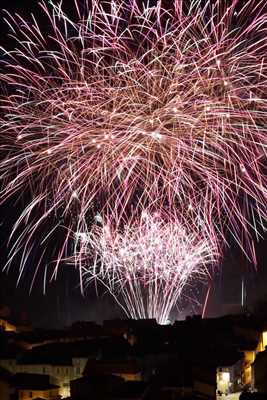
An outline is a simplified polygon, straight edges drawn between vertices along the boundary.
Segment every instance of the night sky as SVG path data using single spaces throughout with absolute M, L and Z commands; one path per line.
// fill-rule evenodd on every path
M 29 260 L 26 274 L 17 287 L 18 266 L 14 263 L 8 273 L 1 273 L 0 282 L 0 303 L 2 312 L 11 318 L 30 319 L 37 326 L 60 326 L 69 324 L 76 320 L 101 320 L 114 317 L 123 317 L 122 313 L 111 297 L 101 289 L 98 298 L 93 286 L 83 297 L 80 293 L 78 275 L 74 268 L 69 266 L 61 267 L 56 281 L 51 282 L 46 288 L 46 294 L 43 296 L 43 283 L 42 279 L 37 280 L 31 295 L 29 290 L 35 260 Z M 258 259 L 257 269 L 247 261 L 236 246 L 231 246 L 226 251 L 225 257 L 221 264 L 216 270 L 211 285 L 212 289 L 207 311 L 208 316 L 219 315 L 222 311 L 222 303 L 240 303 L 241 297 L 241 283 L 243 278 L 245 283 L 248 303 L 250 305 L 262 299 L 267 299 L 267 267 L 266 263 L 267 255 L 267 237 L 256 246 Z M 23 203 L 20 199 L 16 204 L 11 203 L 0 206 L 0 266 L 4 266 L 8 256 L 7 241 L 13 221 L 23 208 Z M 1 0 L 1 9 L 6 9 L 13 13 L 18 12 L 27 18 L 33 11 L 39 22 L 40 9 L 36 0 Z M 7 47 L 12 43 L 6 37 L 9 29 L 3 20 L 3 14 L 1 10 L 0 31 L 0 44 Z M 179 317 L 191 312 L 200 312 L 201 308 L 194 304 L 189 304 L 184 299 L 183 310 Z M 193 288 L 193 293 L 196 299 L 204 299 L 206 289 L 200 286 Z M 65 0 L 64 4 L 70 4 L 73 0 Z M 3 305 L 9 306 L 4 310 Z

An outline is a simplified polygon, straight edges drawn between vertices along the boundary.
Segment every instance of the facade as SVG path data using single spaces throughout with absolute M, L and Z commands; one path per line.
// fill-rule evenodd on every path
M 71 399 L 88 400 L 90 399 L 105 400 L 109 399 L 111 397 L 111 393 L 117 390 L 123 383 L 123 379 L 113 375 L 97 374 L 93 374 L 89 377 L 84 377 L 71 381 L 70 385 L 71 389 Z
M 86 366 L 84 375 L 90 378 L 91 375 L 99 374 L 104 375 L 110 375 L 119 377 L 126 381 L 142 381 L 142 372 L 140 367 L 135 360 L 116 360 L 118 361 L 112 360 L 111 361 L 105 360 L 89 360 Z
M 249 349 L 244 351 L 244 361 L 242 379 L 242 383 L 244 387 L 250 387 L 257 390 L 257 386 L 256 379 L 257 381 L 256 374 L 258 377 L 260 372 L 257 369 L 257 365 L 264 356 L 264 354 L 261 358 L 261 353 L 265 353 L 267 345 L 267 330 L 262 330 L 260 333 L 257 346 L 253 349 Z M 258 362 L 255 362 L 257 358 Z M 266 380 L 267 383 L 267 377 Z M 267 393 L 267 388 L 266 391 Z
M 70 396 L 70 381 L 81 377 L 86 364 L 88 360 L 88 354 L 78 357 L 74 357 L 70 354 L 64 354 L 53 352 L 50 348 L 44 349 L 48 351 L 41 352 L 41 349 L 35 348 L 34 349 L 16 357 L 0 359 L 0 366 L 3 367 L 14 374 L 20 373 L 35 374 L 48 374 L 51 378 L 51 383 L 55 385 L 59 386 L 59 393 L 63 398 Z M 41 398 L 44 396 L 36 396 Z M 67 349 L 64 350 L 68 353 Z
M 11 375 L 8 371 L 2 368 L 0 368 L 0 399 L 3 400 L 10 400 L 10 396 L 12 393 L 12 389 L 10 385 L 10 381 Z
M 261 333 L 259 343 L 257 350 L 257 352 L 264 351 L 267 346 L 267 330 L 263 330 Z
M 29 389 L 31 388 L 26 389 L 22 389 L 18 390 L 17 394 L 18 400 L 31 400 L 35 399 L 50 400 L 58 400 L 60 399 L 59 395 L 59 391 L 58 388 L 52 387 L 53 386 L 41 389 Z
M 11 372 L 15 374 L 17 373 L 40 374 L 48 374 L 51 378 L 51 383 L 59 386 L 58 394 L 62 396 L 62 398 L 70 396 L 70 381 L 81 377 L 86 363 L 88 358 L 76 358 L 72 359 L 71 363 L 62 365 L 58 364 L 54 365 L 50 364 L 39 364 L 35 363 L 31 364 L 20 364 L 13 360 L 0 360 L 0 365 L 5 367 Z M 39 395 L 34 397 L 47 398 Z
M 217 393 L 223 394 L 227 394 L 240 391 L 242 386 L 242 376 L 243 372 L 244 362 L 243 353 L 234 353 L 229 355 L 225 357 L 224 363 L 219 367 L 217 369 L 216 379 L 217 383 Z
M 242 382 L 245 387 L 251 386 L 252 382 L 252 365 L 255 359 L 256 355 L 256 350 L 246 350 L 248 351 L 244 351 L 244 361 L 242 377 Z
M 267 345 L 265 349 L 265 350 L 261 352 L 258 353 L 252 366 L 253 380 L 253 386 L 256 391 L 263 393 L 267 393 Z
M 59 391 L 59 387 L 51 383 L 49 375 L 35 374 L 28 374 L 22 373 L 20 374 L 15 374 L 11 379 L 11 384 L 14 389 L 15 393 L 15 398 L 18 400 L 31 400 L 35 399 L 54 400 L 60 400 Z
M 3 400 L 10 400 L 10 387 L 7 381 L 0 379 L 0 399 Z

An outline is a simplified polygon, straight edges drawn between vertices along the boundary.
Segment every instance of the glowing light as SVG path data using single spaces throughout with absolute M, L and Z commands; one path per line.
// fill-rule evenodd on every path
M 230 382 L 230 373 L 228 372 L 223 372 L 222 375 L 222 380 L 227 383 Z
M 262 334 L 262 341 L 263 349 L 264 351 L 267 346 L 267 331 L 264 331 Z
M 87 233 L 85 232 L 77 232 L 76 235 L 76 239 L 82 242 L 86 242 L 88 237 Z
M 102 216 L 98 213 L 97 213 L 94 218 L 96 222 L 98 222 L 102 224 L 103 220 Z
M 160 140 L 162 136 L 159 132 L 155 131 L 154 130 L 151 134 L 152 138 L 156 140 Z

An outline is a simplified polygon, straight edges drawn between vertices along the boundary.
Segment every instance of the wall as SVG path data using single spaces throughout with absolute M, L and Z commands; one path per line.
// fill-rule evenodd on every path
M 216 399 L 216 389 L 215 385 L 210 384 L 202 382 L 195 380 L 194 383 L 193 389 L 197 392 L 209 399 Z
M 112 373 L 112 375 L 118 376 L 122 378 L 127 381 L 140 381 L 142 380 L 142 376 L 141 373 Z
M 36 398 L 41 398 L 47 400 L 53 400 L 57 398 L 59 394 L 59 393 L 58 389 L 54 389 L 50 390 L 45 390 L 47 391 L 38 390 L 40 391 L 36 390 L 32 391 L 28 390 L 19 390 L 18 393 L 18 400 L 32 400 Z
M 219 371 L 217 371 L 217 375 L 216 379 L 217 381 L 217 391 L 219 391 L 225 394 L 225 393 L 229 393 L 230 387 L 230 372 L 229 368 L 219 368 Z
M 3 381 L 0 380 L 0 399 L 3 400 L 8 400 L 10 399 L 9 395 L 10 397 L 10 388 L 7 382 Z
M 74 358 L 73 361 L 73 365 L 66 365 L 64 366 L 60 365 L 38 364 L 27 365 L 21 364 L 17 364 L 15 360 L 0 360 L 0 366 L 4 367 L 9 371 L 13 373 L 29 373 L 46 374 L 50 375 L 51 379 L 51 383 L 60 386 L 59 394 L 63 397 L 62 398 L 70 396 L 70 380 L 74 380 L 81 377 L 88 358 Z
M 263 331 L 262 334 L 262 350 L 260 351 L 263 351 L 267 345 L 267 331 Z

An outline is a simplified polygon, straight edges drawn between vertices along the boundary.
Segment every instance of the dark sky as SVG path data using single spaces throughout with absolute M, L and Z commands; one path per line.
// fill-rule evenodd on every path
M 0 304 L 8 305 L 11 311 L 11 316 L 18 318 L 25 310 L 35 325 L 52 326 L 66 325 L 73 321 L 81 319 L 95 319 L 99 320 L 123 315 L 108 295 L 101 294 L 98 299 L 93 288 L 83 297 L 79 290 L 78 273 L 71 267 L 61 268 L 57 279 L 47 286 L 46 295 L 43 295 L 42 280 L 37 281 L 30 296 L 29 291 L 32 271 L 34 267 L 29 260 L 28 271 L 21 283 L 16 288 L 17 272 L 17 266 L 13 265 L 9 274 L 0 273 Z M 239 250 L 234 245 L 229 248 L 221 265 L 217 268 L 212 285 L 211 295 L 207 312 L 211 315 L 218 314 L 221 310 L 221 303 L 236 303 L 240 301 L 241 295 L 241 282 L 243 277 L 246 286 L 248 303 L 252 303 L 263 297 L 267 297 L 267 269 L 266 262 L 267 248 L 266 250 L 267 240 L 265 239 L 257 246 L 258 264 L 257 269 L 246 261 Z M 9 204 L 0 207 L 0 238 L 1 242 L 0 265 L 4 266 L 7 256 L 6 242 L 15 216 L 20 212 L 23 206 L 19 201 L 17 205 Z M 8 9 L 11 13 L 18 12 L 27 18 L 33 11 L 38 18 L 40 14 L 37 0 L 1 0 L 1 9 Z M 5 46 L 9 44 L 9 40 L 5 38 L 8 31 L 7 27 L 2 18 L 3 14 L 1 11 L 0 30 L 0 43 Z M 200 307 L 191 306 L 184 302 L 184 315 L 188 312 L 200 312 Z M 206 291 L 199 287 L 195 292 L 196 297 L 203 298 Z M 72 0 L 65 0 L 65 3 L 72 3 Z

